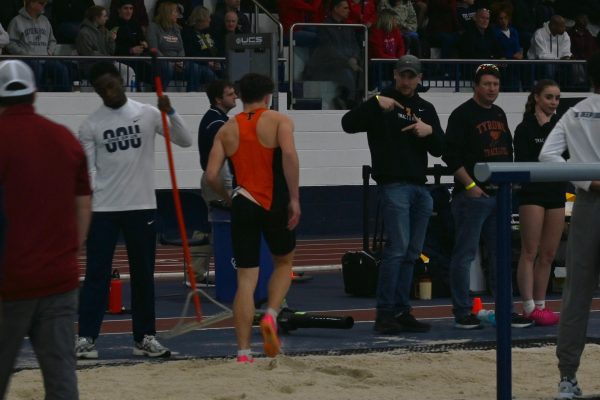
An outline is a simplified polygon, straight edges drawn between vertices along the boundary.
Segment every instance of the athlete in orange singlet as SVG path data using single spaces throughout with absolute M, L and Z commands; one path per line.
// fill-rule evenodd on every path
M 274 269 L 268 286 L 268 308 L 260 324 L 266 356 L 273 357 L 279 353 L 280 343 L 277 333 L 277 314 L 291 284 L 292 264 L 295 242 L 295 229 L 300 219 L 299 190 L 299 164 L 293 137 L 293 122 L 289 117 L 267 108 L 274 85 L 269 77 L 249 72 L 239 82 L 239 89 L 244 108 L 242 113 L 231 119 L 220 129 L 214 140 L 206 172 L 207 182 L 221 197 L 231 204 L 232 236 L 233 252 L 236 260 L 238 285 L 233 305 L 234 321 L 238 345 L 238 362 L 252 363 L 253 359 L 250 350 L 251 329 L 255 310 L 253 296 L 259 275 L 260 239 L 262 234 L 267 242 L 274 261 Z M 231 159 L 237 184 L 231 197 L 224 188 L 218 175 L 226 157 Z

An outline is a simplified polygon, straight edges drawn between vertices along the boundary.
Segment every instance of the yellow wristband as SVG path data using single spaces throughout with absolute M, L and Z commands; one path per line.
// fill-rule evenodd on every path
M 466 188 L 464 189 L 469 190 L 475 187 L 476 185 L 475 181 L 474 181 L 470 183 L 470 184 L 464 187 Z
M 379 103 L 379 95 L 375 95 L 375 97 L 378 103 Z

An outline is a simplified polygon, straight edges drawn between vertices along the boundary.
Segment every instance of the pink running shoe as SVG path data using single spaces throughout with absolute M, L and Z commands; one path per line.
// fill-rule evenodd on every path
M 243 355 L 241 356 L 237 356 L 237 363 L 253 364 L 254 360 L 252 356 Z
M 549 326 L 557 324 L 559 321 L 559 316 L 553 312 L 547 309 L 541 309 L 535 308 L 527 317 L 534 320 L 535 324 L 539 326 Z
M 268 313 L 263 316 L 260 322 L 260 328 L 263 338 L 264 344 L 263 346 L 265 354 L 269 357 L 274 357 L 278 355 L 280 351 L 280 340 L 277 333 L 277 326 L 272 316 Z

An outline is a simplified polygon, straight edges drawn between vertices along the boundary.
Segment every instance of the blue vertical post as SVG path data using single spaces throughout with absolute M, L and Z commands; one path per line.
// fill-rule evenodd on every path
M 497 325 L 496 329 L 497 341 L 497 400 L 512 400 L 512 389 L 511 332 L 512 292 L 511 259 L 511 216 L 512 212 L 511 195 L 511 187 L 509 182 L 500 182 L 497 197 L 497 246 L 496 287 L 496 317 Z

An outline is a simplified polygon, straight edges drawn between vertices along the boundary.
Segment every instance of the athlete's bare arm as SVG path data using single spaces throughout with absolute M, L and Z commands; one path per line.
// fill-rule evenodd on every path
M 299 200 L 299 162 L 294 140 L 294 125 L 292 120 L 283 114 L 277 113 L 278 122 L 277 127 L 277 142 L 282 152 L 282 159 L 283 169 L 290 196 L 290 203 L 288 207 L 288 229 L 292 230 L 298 225 L 300 218 L 301 212 Z
M 222 167 L 226 159 L 226 150 L 224 144 L 224 137 L 226 137 L 229 129 L 231 129 L 231 124 L 227 123 L 221 127 L 221 128 L 215 137 L 212 148 L 210 153 L 206 171 L 205 174 L 208 185 L 229 205 L 231 204 L 231 198 L 229 193 L 225 188 L 219 174 Z

